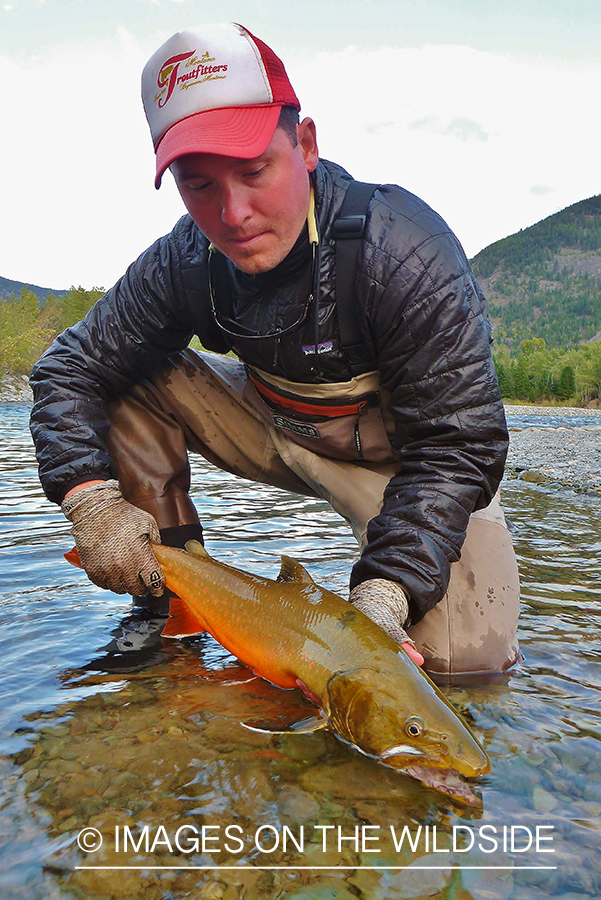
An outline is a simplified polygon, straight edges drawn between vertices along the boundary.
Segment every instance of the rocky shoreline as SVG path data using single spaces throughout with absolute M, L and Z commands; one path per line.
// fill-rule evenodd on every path
M 531 483 L 553 483 L 579 491 L 601 493 L 601 409 L 509 406 L 505 406 L 509 426 L 510 444 L 506 468 L 507 478 L 518 478 Z M 515 424 L 515 416 L 527 416 L 578 418 L 578 425 L 563 424 L 559 426 L 529 426 L 521 427 Z M 580 424 L 585 419 L 587 424 Z
M 508 478 L 519 478 L 530 483 L 554 483 L 581 491 L 592 491 L 601 493 L 601 409 L 516 406 L 505 405 L 509 425 L 510 443 L 506 472 Z M 26 376 L 10 374 L 0 377 L 0 402 L 32 403 L 32 393 Z M 578 424 L 574 427 L 567 425 L 545 427 L 515 425 L 515 417 L 532 416 L 578 418 Z M 584 418 L 587 424 L 581 424 Z
M 4 374 L 0 373 L 0 402 L 8 402 L 33 403 L 33 398 L 32 393 L 27 376 L 10 373 Z

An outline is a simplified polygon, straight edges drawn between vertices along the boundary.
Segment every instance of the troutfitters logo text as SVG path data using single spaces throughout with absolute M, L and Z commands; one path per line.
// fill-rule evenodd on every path
M 157 79 L 157 84 L 159 91 L 154 98 L 160 108 L 164 107 L 177 87 L 180 91 L 201 83 L 225 78 L 228 68 L 228 64 L 214 65 L 215 57 L 211 57 L 207 50 L 200 59 L 194 50 L 180 54 L 171 57 L 164 62 L 159 71 Z

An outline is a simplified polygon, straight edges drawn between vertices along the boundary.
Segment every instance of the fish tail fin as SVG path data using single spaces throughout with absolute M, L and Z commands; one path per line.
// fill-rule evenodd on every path
M 191 612 L 186 604 L 178 596 L 173 596 L 170 601 L 169 617 L 160 636 L 175 639 L 202 634 L 206 629 L 196 616 Z
M 83 568 L 76 546 L 64 554 L 64 558 L 72 565 L 76 567 Z

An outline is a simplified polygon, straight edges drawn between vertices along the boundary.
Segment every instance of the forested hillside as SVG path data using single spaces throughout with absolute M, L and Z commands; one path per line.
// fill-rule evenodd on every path
M 24 288 L 25 288 L 35 295 L 40 302 L 44 302 L 46 298 L 50 295 L 57 297 L 63 297 L 69 292 L 65 290 L 55 290 L 34 285 L 27 284 L 19 282 L 0 276 L 0 299 L 8 299 L 20 294 Z
M 548 347 L 566 349 L 601 335 L 601 194 L 575 204 L 526 229 L 497 242 L 482 250 L 472 261 L 472 265 L 486 292 L 497 346 L 505 346 L 514 354 L 523 340 L 543 338 Z
M 102 294 L 104 289 L 97 288 L 87 291 L 82 288 L 73 288 L 59 296 L 51 294 L 46 297 L 45 301 L 42 305 L 35 293 L 24 286 L 19 295 L 12 295 L 5 299 L 0 299 L 0 378 L 4 372 L 28 374 L 33 364 L 50 344 L 56 335 L 69 326 L 80 320 Z
M 577 203 L 531 227 L 486 247 L 471 262 L 487 294 L 495 338 L 493 353 L 503 396 L 508 399 L 601 405 L 601 195 Z M 7 287 L 16 283 L 0 278 L 0 376 L 7 371 L 27 374 L 33 363 L 61 330 L 79 320 L 102 293 L 100 288 L 87 291 L 80 287 L 50 295 L 40 302 L 40 289 L 20 287 L 6 297 Z

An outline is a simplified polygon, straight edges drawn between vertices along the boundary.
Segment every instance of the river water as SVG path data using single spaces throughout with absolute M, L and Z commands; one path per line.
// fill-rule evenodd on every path
M 209 637 L 171 643 L 159 638 L 161 623 L 133 612 L 127 600 L 94 587 L 61 556 L 71 545 L 67 521 L 41 494 L 27 426 L 28 406 L 0 403 L 0 896 L 5 900 L 152 900 L 265 898 L 269 900 L 389 900 L 430 897 L 448 900 L 587 900 L 601 896 L 601 727 L 600 614 L 601 496 L 508 480 L 504 486 L 504 506 L 512 528 L 522 579 L 521 666 L 503 677 L 443 688 L 469 719 L 492 760 L 492 772 L 481 780 L 482 810 L 466 809 L 357 753 L 326 732 L 278 736 L 255 733 L 239 726 L 245 718 L 273 718 L 285 708 L 304 707 L 304 700 L 253 677 Z M 308 568 L 315 580 L 346 596 L 349 569 L 358 552 L 347 527 L 324 503 L 249 484 L 215 471 L 201 460 L 194 463 L 195 496 L 212 555 L 238 567 L 276 577 L 281 552 L 295 556 Z

